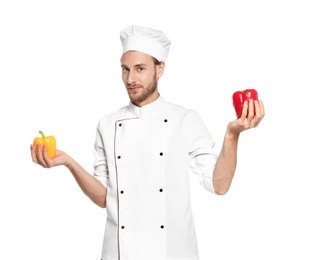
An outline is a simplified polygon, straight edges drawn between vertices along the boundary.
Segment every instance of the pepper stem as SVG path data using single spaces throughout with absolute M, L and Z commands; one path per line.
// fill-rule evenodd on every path
M 42 136 L 42 138 L 46 138 L 45 137 L 44 133 L 40 130 L 39 132 Z

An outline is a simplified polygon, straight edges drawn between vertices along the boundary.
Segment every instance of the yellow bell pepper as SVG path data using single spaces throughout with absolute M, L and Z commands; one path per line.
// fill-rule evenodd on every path
M 44 144 L 47 148 L 47 153 L 49 157 L 50 158 L 54 158 L 56 154 L 56 138 L 53 136 L 45 136 L 43 132 L 41 131 L 38 132 L 43 136 L 41 137 L 36 137 L 33 142 L 33 144 L 36 148 L 37 145 L 40 145 L 43 150 L 43 146 Z

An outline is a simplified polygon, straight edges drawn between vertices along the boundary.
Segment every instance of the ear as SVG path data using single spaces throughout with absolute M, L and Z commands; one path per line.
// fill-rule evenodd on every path
M 158 78 L 162 77 L 162 76 L 164 72 L 165 67 L 165 63 L 163 60 L 160 64 L 156 65 L 157 73 Z

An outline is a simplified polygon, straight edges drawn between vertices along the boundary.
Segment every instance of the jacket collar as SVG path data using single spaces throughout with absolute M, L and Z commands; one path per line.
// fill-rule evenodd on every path
M 148 116 L 155 113 L 160 110 L 160 109 L 163 105 L 164 101 L 160 94 L 160 97 L 159 95 L 158 99 L 151 103 L 141 107 L 139 107 L 130 102 L 128 107 L 130 114 L 131 112 L 134 116 L 141 117 Z

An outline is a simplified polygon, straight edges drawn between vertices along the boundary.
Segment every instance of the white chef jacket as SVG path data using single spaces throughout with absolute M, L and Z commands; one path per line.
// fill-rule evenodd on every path
M 102 260 L 198 260 L 198 250 L 190 200 L 189 179 L 189 172 L 192 171 L 200 176 L 201 184 L 209 191 L 215 195 L 212 184 L 213 169 L 218 157 L 213 150 L 214 142 L 206 127 L 196 112 L 171 103 L 167 102 L 160 96 L 156 101 L 142 107 L 138 107 L 131 103 L 115 112 L 100 118 L 97 129 L 94 150 L 95 154 L 94 175 L 107 188 L 106 209 L 107 216 L 102 253 Z

